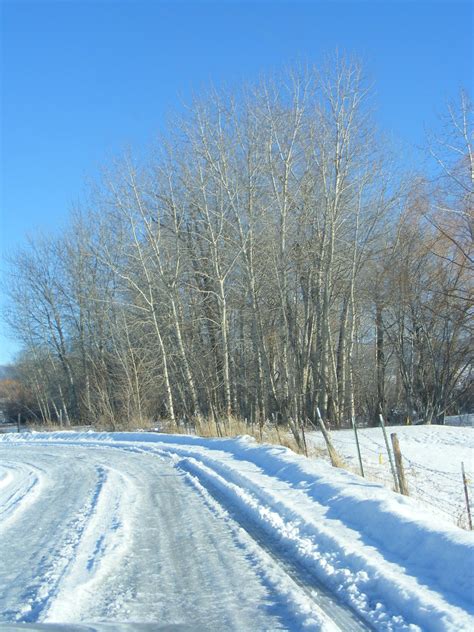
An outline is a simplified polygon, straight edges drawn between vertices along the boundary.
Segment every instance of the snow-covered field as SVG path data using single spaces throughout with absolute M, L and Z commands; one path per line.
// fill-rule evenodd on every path
M 399 440 L 410 495 L 420 501 L 437 515 L 465 528 L 469 527 L 461 470 L 463 461 L 469 483 L 468 490 L 474 503 L 474 427 L 453 427 L 434 425 L 407 426 L 387 427 L 387 435 L 390 447 L 390 434 L 395 431 Z M 358 430 L 364 473 L 369 480 L 379 482 L 392 489 L 394 484 L 381 427 Z M 352 430 L 332 432 L 334 445 L 349 466 L 356 472 L 360 471 L 354 434 Z M 320 448 L 324 448 L 324 441 L 319 433 L 309 433 L 308 442 Z
M 136 433 L 53 433 L 0 436 L 0 619 L 9 631 L 21 623 L 142 622 L 157 626 L 178 625 L 180 630 L 340 630 L 461 631 L 474 629 L 474 534 L 461 530 L 415 502 L 319 460 L 307 460 L 282 447 L 261 446 L 249 438 L 213 440 L 194 437 Z

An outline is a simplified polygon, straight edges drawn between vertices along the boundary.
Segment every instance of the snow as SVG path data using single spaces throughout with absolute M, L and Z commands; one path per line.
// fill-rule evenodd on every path
M 387 428 L 388 441 L 393 431 L 398 435 L 410 496 L 422 502 L 424 506 L 439 518 L 450 521 L 459 526 L 468 527 L 467 514 L 461 470 L 462 461 L 468 474 L 470 496 L 474 502 L 474 429 L 469 427 L 451 427 L 435 425 L 399 426 Z M 394 485 L 381 428 L 365 428 L 358 431 L 359 440 L 365 476 L 370 480 L 381 483 L 390 488 Z M 332 433 L 334 445 L 348 465 L 356 474 L 360 472 L 353 430 L 345 430 Z M 319 448 L 324 448 L 324 441 L 319 433 L 308 433 L 308 443 Z
M 94 623 L 108 621 L 192 626 L 193 630 L 389 630 L 458 631 L 474 629 L 474 536 L 422 508 L 416 500 L 403 497 L 341 469 L 332 468 L 323 460 L 306 459 L 285 448 L 259 445 L 249 437 L 216 440 L 185 436 L 138 433 L 37 433 L 29 435 L 8 434 L 0 436 L 0 535 L 2 546 L 0 569 L 0 622 Z

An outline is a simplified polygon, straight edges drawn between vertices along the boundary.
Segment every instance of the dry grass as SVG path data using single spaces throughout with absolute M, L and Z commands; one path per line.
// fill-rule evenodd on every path
M 234 437 L 244 435 L 251 436 L 261 443 L 284 446 L 299 454 L 304 454 L 304 449 L 299 447 L 288 425 L 275 426 L 267 423 L 262 425 L 249 423 L 241 418 L 233 417 L 216 421 L 209 418 L 199 418 L 192 424 L 178 424 L 167 422 L 161 424 L 162 431 L 171 434 L 194 434 L 201 437 L 214 438 Z M 309 445 L 308 450 L 308 457 L 318 458 L 325 455 L 325 451 Z
M 178 424 L 166 421 L 160 423 L 160 431 L 171 434 L 194 434 L 201 437 L 212 438 L 236 437 L 245 435 L 251 436 L 259 443 L 278 445 L 288 448 L 298 454 L 304 454 L 304 449 L 298 444 L 288 424 L 276 426 L 268 423 L 262 424 L 252 424 L 241 418 L 234 417 L 217 420 L 202 417 L 190 423 L 182 423 Z M 129 431 L 138 429 L 149 430 L 157 426 L 153 421 L 134 418 L 120 420 L 111 420 L 108 415 L 99 415 L 94 423 L 94 429 L 101 431 Z M 28 429 L 40 432 L 51 432 L 68 430 L 72 431 L 82 429 L 82 426 L 61 426 L 53 421 L 45 424 L 30 424 Z M 308 458 L 327 458 L 327 450 L 309 445 L 308 450 Z
M 51 421 L 43 423 L 28 423 L 26 428 L 30 431 L 37 432 L 58 432 L 63 430 L 68 429 L 68 427 L 60 426 L 58 423 Z
M 332 461 L 333 466 L 338 468 L 345 469 L 349 471 L 352 471 L 348 464 L 344 460 L 339 453 L 336 453 L 333 457 L 333 463 Z M 357 473 L 359 472 L 355 472 L 353 473 Z
M 97 429 L 97 427 L 84 424 L 78 425 L 61 425 L 56 422 L 51 421 L 44 423 L 28 423 L 26 427 L 28 431 L 37 432 L 57 432 L 70 431 L 79 432 L 84 431 L 90 429 Z

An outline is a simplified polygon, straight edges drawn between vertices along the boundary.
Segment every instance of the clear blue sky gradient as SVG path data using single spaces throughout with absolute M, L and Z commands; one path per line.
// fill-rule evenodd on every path
M 361 56 L 375 85 L 376 116 L 381 127 L 409 150 L 423 142 L 425 128 L 436 126 L 436 116 L 463 85 L 472 91 L 473 53 L 473 2 L 400 0 L 396 2 L 380 1 L 235 2 L 85 1 L 29 2 L 1 1 L 2 16 L 1 205 L 0 247 L 14 253 L 29 233 L 53 231 L 66 222 L 70 205 L 81 196 L 85 181 L 125 147 L 138 148 L 151 142 L 156 133 L 165 129 L 167 116 L 210 83 L 232 85 L 296 61 L 316 62 L 337 49 Z M 0 365 L 12 359 L 16 345 L 2 333 L 0 324 Z

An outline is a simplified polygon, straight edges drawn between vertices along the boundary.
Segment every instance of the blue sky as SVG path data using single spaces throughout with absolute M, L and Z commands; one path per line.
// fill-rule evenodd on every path
M 435 0 L 426 3 L 413 0 L 383 1 L 325 1 L 289 2 L 265 0 L 258 2 L 243 1 L 195 2 L 59 0 L 55 2 L 0 0 L 2 13 L 1 31 L 1 206 L 0 245 L 2 251 L 14 253 L 29 233 L 54 231 L 67 221 L 68 208 L 80 197 L 86 181 L 124 147 L 140 148 L 166 127 L 166 117 L 209 83 L 232 85 L 299 60 L 316 63 L 337 48 L 363 57 L 368 76 L 374 81 L 376 116 L 381 127 L 405 146 L 408 154 L 423 142 L 424 128 L 436 126 L 436 115 L 462 85 L 472 91 L 473 53 L 473 3 Z M 16 347 L 0 327 L 0 365 L 10 360 Z M 416 148 L 411 157 L 416 161 Z

